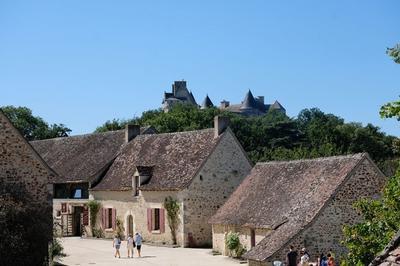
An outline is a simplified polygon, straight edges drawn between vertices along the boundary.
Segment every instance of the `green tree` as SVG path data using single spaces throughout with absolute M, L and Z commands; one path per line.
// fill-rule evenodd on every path
M 50 125 L 46 122 L 40 117 L 34 116 L 29 108 L 25 107 L 4 106 L 0 108 L 13 124 L 21 133 L 27 140 L 38 140 L 59 137 L 64 137 L 68 136 L 71 130 L 62 124 L 54 124 Z
M 349 250 L 348 258 L 347 259 L 350 265 L 354 265 L 361 261 L 364 265 L 368 265 L 380 251 L 382 251 L 386 245 L 400 228 L 400 172 L 398 172 L 395 177 L 391 178 L 385 187 L 382 198 L 377 200 L 371 199 L 362 199 L 355 204 L 355 208 L 360 212 L 363 218 L 363 222 L 350 226 L 345 226 L 343 231 L 344 233 L 344 240 L 343 242 Z
M 387 49 L 386 53 L 392 58 L 394 62 L 400 64 L 400 44 L 396 44 L 395 46 L 391 48 L 387 48 Z

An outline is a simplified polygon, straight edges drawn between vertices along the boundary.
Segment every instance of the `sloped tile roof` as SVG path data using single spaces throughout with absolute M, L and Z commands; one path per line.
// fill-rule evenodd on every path
M 174 133 L 147 135 L 140 135 L 123 147 L 120 153 L 102 180 L 93 190 L 128 190 L 132 189 L 132 178 L 137 168 L 143 166 L 152 166 L 152 176 L 146 185 L 141 186 L 141 190 L 179 190 L 185 188 L 191 181 L 204 162 L 212 152 L 216 146 L 219 140 L 225 133 L 214 139 L 214 129 L 207 129 L 194 131 Z
M 99 171 L 116 157 L 117 153 L 125 142 L 125 130 L 118 130 L 101 133 L 97 133 L 66 137 L 35 141 L 30 142 L 35 149 L 49 165 L 53 169 L 60 175 L 55 181 L 56 183 L 73 182 L 85 182 Z M 154 128 L 150 127 L 141 127 L 141 134 L 151 133 Z
M 238 188 L 210 220 L 214 224 L 226 224 L 244 226 L 254 228 L 265 228 L 273 230 L 257 245 L 245 254 L 245 258 L 256 260 L 265 260 L 284 245 L 287 241 L 313 220 L 338 187 L 365 156 L 365 154 L 354 154 L 356 155 L 339 156 L 314 159 L 277 162 L 258 163 Z

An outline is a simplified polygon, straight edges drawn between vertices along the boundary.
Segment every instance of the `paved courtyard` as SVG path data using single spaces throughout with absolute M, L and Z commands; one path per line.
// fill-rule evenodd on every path
M 199 266 L 203 265 L 212 266 L 229 266 L 248 265 L 246 264 L 241 264 L 237 261 L 220 255 L 214 256 L 211 253 L 211 249 L 197 249 L 179 248 L 159 247 L 144 245 L 142 247 L 142 257 L 138 259 L 136 252 L 134 258 L 127 258 L 126 241 L 123 242 L 121 248 L 121 259 L 114 258 L 112 244 L 111 240 L 88 239 L 84 239 L 77 237 L 69 237 L 67 238 L 62 238 L 61 241 L 64 247 L 64 251 L 68 256 L 60 259 L 60 263 L 67 265 L 144 265 L 181 266 Z

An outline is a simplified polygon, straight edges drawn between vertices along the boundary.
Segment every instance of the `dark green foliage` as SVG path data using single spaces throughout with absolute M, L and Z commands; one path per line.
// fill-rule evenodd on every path
M 395 46 L 391 48 L 387 48 L 387 49 L 386 53 L 392 58 L 394 62 L 400 64 L 400 44 L 396 44 Z
M 352 226 L 344 226 L 344 243 L 349 250 L 349 252 L 347 260 L 350 265 L 354 265 L 360 262 L 364 263 L 361 265 L 368 265 L 378 253 L 382 251 L 394 235 L 400 228 L 400 172 L 398 172 L 395 177 L 391 178 L 385 187 L 382 198 L 378 200 L 372 200 L 362 199 L 355 204 L 355 208 L 361 213 L 364 219 L 362 222 Z
M 63 124 L 54 124 L 50 125 L 44 121 L 41 117 L 33 116 L 32 112 L 29 108 L 25 107 L 4 106 L 0 108 L 4 113 L 10 120 L 12 123 L 21 133 L 28 141 L 45 139 L 59 137 L 66 137 L 72 131 Z
M 290 118 L 280 112 L 274 111 L 258 117 L 248 117 L 227 112 L 223 112 L 216 108 L 209 108 L 204 110 L 188 105 L 177 105 L 167 113 L 160 110 L 145 111 L 141 117 L 130 120 L 114 120 L 98 128 L 97 131 L 104 131 L 108 128 L 119 129 L 129 122 L 141 125 L 152 125 L 161 133 L 201 129 L 213 127 L 213 119 L 215 115 L 224 115 L 229 117 L 231 121 L 230 127 L 233 131 L 253 162 L 275 160 L 282 160 L 318 157 L 363 152 L 368 152 L 376 162 L 382 163 L 399 155 L 395 145 L 397 138 L 387 135 L 371 124 L 364 126 L 358 123 L 345 123 L 343 119 L 334 115 L 325 113 L 316 108 L 302 110 L 296 118 Z
M 52 232 L 52 209 L 50 204 L 39 203 L 34 200 L 25 186 L 18 183 L 6 183 L 4 180 L 0 179 L 0 249 L 0 265 L 26 265 L 41 266 L 48 261 L 49 248 L 49 244 L 53 239 Z
M 53 238 L 53 241 L 51 247 L 50 253 L 53 260 L 56 257 L 64 257 L 67 255 L 63 252 L 64 250 L 64 249 L 59 239 L 55 238 Z

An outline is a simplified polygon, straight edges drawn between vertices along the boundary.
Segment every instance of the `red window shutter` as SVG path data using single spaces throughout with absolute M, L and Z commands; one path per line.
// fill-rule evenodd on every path
M 103 208 L 101 210 L 102 216 L 101 214 L 102 224 L 102 228 L 105 229 L 106 227 L 106 210 L 107 209 Z
M 111 209 L 112 211 L 112 229 L 115 230 L 116 228 L 116 209 L 115 208 Z
M 87 226 L 88 224 L 89 226 L 89 216 L 88 207 L 86 206 L 84 207 L 83 216 L 83 225 Z
M 159 220 L 160 226 L 160 233 L 164 233 L 165 231 L 165 209 L 162 209 L 161 207 L 160 212 L 160 222 Z
M 147 210 L 147 223 L 148 231 L 151 232 L 152 230 L 152 210 L 153 209 L 149 208 Z

